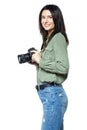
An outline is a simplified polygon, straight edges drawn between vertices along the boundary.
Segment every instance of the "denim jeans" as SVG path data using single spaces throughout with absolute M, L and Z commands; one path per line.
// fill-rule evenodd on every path
M 43 116 L 41 130 L 63 130 L 63 122 L 64 114 L 67 108 L 68 103 L 68 99 L 66 94 L 62 86 L 61 87 L 57 86 L 49 86 L 45 88 L 45 89 L 37 91 L 40 99 L 43 105 Z

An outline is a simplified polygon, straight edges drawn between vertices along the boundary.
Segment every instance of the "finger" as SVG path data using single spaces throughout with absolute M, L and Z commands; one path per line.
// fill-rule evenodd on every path
M 36 53 L 38 51 L 35 50 L 30 51 Z

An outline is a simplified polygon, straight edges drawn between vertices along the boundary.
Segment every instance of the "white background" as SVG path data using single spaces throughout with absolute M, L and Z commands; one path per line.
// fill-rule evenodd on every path
M 49 4 L 57 4 L 61 9 L 64 17 L 66 28 L 70 43 L 68 47 L 70 66 L 69 76 L 63 85 L 67 93 L 69 99 L 69 103 L 67 111 L 65 115 L 65 130 L 87 130 L 87 124 L 86 126 L 87 120 L 87 88 L 87 64 L 86 60 L 87 52 L 87 45 L 86 47 L 87 42 L 86 37 L 87 39 L 87 27 L 86 0 L 41 0 L 32 0 L 30 3 L 29 0 L 1 0 L 0 3 L 0 130 L 40 130 L 42 115 L 42 105 L 35 89 L 36 81 L 36 71 L 35 67 L 30 65 L 26 63 L 20 65 L 18 62 L 17 55 L 22 53 L 26 53 L 29 48 L 33 46 L 39 50 L 42 42 L 41 35 L 40 37 L 38 26 L 38 18 L 39 12 L 44 5 Z

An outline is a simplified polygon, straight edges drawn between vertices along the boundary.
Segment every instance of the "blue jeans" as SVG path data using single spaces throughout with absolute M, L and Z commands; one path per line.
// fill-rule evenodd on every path
M 45 89 L 37 91 L 40 99 L 43 105 L 43 114 L 42 125 L 41 130 L 63 130 L 63 120 L 64 114 L 67 108 L 68 103 L 68 99 L 66 94 L 62 86 L 61 87 L 57 86 L 49 86 L 45 88 Z

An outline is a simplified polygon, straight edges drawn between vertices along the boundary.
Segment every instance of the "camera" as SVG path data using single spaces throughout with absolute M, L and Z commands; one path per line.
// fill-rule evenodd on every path
M 37 50 L 33 47 L 29 49 L 28 48 L 28 53 L 24 54 L 21 54 L 17 56 L 18 58 L 18 60 L 20 64 L 28 62 L 31 63 L 33 63 L 32 59 L 32 55 L 35 53 L 30 51 Z

